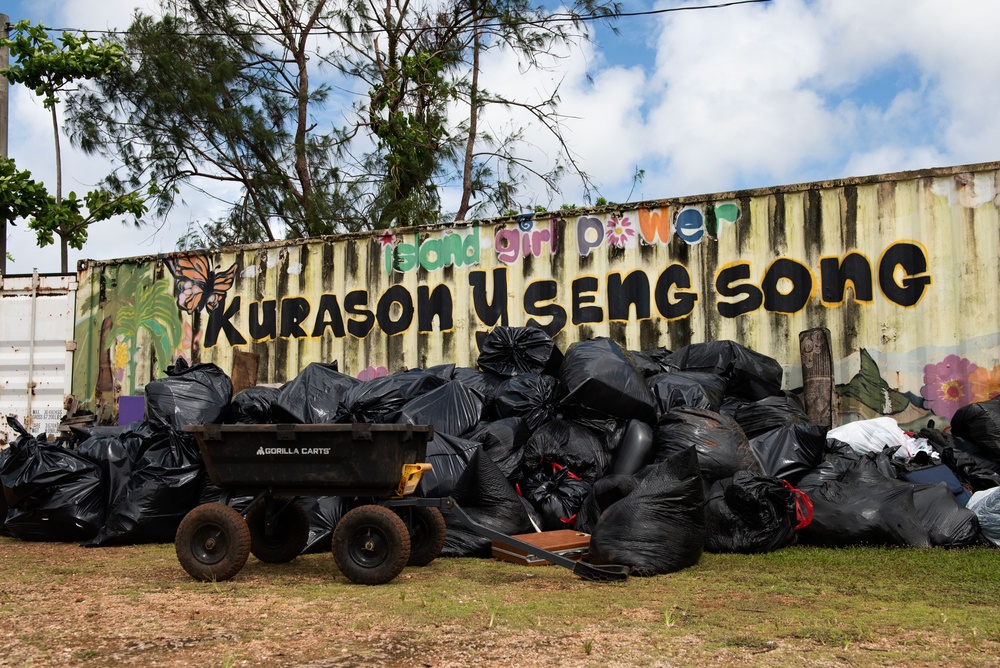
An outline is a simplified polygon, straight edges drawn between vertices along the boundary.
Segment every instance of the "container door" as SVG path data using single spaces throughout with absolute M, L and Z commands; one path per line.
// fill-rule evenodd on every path
M 33 434 L 46 433 L 54 437 L 59 423 L 66 411 L 64 404 L 70 392 L 74 343 L 73 336 L 77 279 L 75 274 L 3 276 L 0 292 L 0 406 L 3 417 L 13 415 Z M 0 442 L 6 443 L 18 436 L 7 425 L 5 419 L 0 419 Z

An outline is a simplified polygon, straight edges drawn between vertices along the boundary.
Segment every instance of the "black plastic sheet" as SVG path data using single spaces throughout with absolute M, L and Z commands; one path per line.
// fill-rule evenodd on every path
M 341 414 L 341 399 L 348 390 L 361 381 L 339 372 L 336 364 L 317 363 L 308 364 L 305 369 L 294 378 L 283 385 L 272 405 L 273 418 L 276 423 L 329 424 L 338 422 Z
M 752 438 L 778 427 L 791 424 L 807 424 L 811 421 L 808 416 L 795 398 L 790 396 L 781 395 L 769 397 L 753 402 L 741 402 L 733 413 L 733 417 L 741 427 L 748 438 Z
M 104 525 L 93 539 L 87 543 L 87 547 L 141 543 L 172 542 L 178 525 L 186 513 L 196 505 L 201 493 L 204 468 L 195 440 L 190 434 L 179 434 L 157 422 L 148 421 L 133 424 L 120 438 L 132 458 L 130 477 L 124 493 L 116 504 L 110 508 Z
M 542 519 L 542 529 L 548 531 L 573 528 L 581 505 L 590 493 L 592 486 L 578 477 L 566 468 L 553 464 L 550 469 L 539 471 L 523 482 L 522 493 L 538 511 Z
M 780 394 L 783 373 L 781 365 L 774 359 L 745 347 L 733 341 L 723 341 L 691 344 L 675 351 L 666 363 L 672 368 L 691 371 L 705 371 L 719 374 L 727 379 L 727 392 L 748 400 L 755 401 L 766 397 Z
M 696 564 L 703 553 L 705 534 L 704 493 L 698 470 L 698 461 L 695 449 L 691 448 L 668 460 L 649 467 L 638 486 L 627 496 L 609 507 L 602 513 L 592 534 L 590 544 L 590 561 L 595 564 L 618 564 L 630 567 L 632 575 L 645 576 L 674 572 Z
M 701 475 L 707 487 L 715 481 L 731 477 L 741 470 L 760 472 L 760 468 L 741 429 L 732 418 L 712 411 L 696 408 L 681 407 L 673 410 L 661 417 L 656 425 L 654 433 L 655 448 L 654 461 L 661 461 L 693 447 L 697 454 Z
M 969 404 L 958 409 L 951 420 L 952 433 L 956 436 L 969 440 L 981 449 L 985 454 L 996 462 L 1000 462 L 1000 396 L 986 401 Z
M 576 530 L 586 533 L 592 534 L 602 513 L 613 504 L 629 495 L 639 484 L 640 480 L 636 476 L 628 474 L 612 474 L 603 477 L 593 483 L 591 490 L 579 508 L 575 525 Z
M 606 337 L 572 343 L 567 351 L 559 372 L 563 412 L 575 418 L 610 417 L 620 420 L 639 419 L 651 423 L 655 418 L 655 399 L 644 378 L 618 344 Z
M 927 531 L 932 545 L 949 548 L 970 546 L 979 542 L 980 526 L 975 513 L 959 504 L 951 490 L 943 483 L 936 484 L 915 484 L 913 488 L 914 504 L 922 524 Z
M 185 426 L 220 422 L 232 399 L 232 384 L 229 378 L 218 366 L 209 363 L 190 366 L 180 357 L 175 363 L 166 370 L 167 376 L 149 383 L 144 388 L 146 418 L 169 426 L 181 432 Z
M 508 479 L 517 479 L 523 462 L 525 446 L 531 434 L 523 419 L 518 417 L 513 417 L 487 422 L 483 422 L 466 435 L 469 440 L 477 441 L 482 444 L 485 451 Z
M 820 464 L 827 446 L 826 434 L 827 430 L 823 427 L 811 424 L 789 424 L 771 430 L 750 440 L 750 446 L 765 475 L 788 481 L 797 486 L 800 478 Z
M 455 485 L 451 496 L 477 523 L 509 535 L 534 531 L 530 518 L 521 498 L 490 457 L 483 452 L 481 447 L 477 447 L 473 452 L 467 467 Z M 468 529 L 450 513 L 445 513 L 447 529 L 446 542 L 441 556 L 449 557 L 490 557 L 492 541 Z
M 484 403 L 481 395 L 457 382 L 450 381 L 441 386 L 407 402 L 402 408 L 396 422 L 400 424 L 423 425 L 433 425 L 436 433 L 443 433 L 458 437 L 472 430 L 482 419 Z
M 530 372 L 526 372 L 508 379 L 497 387 L 494 394 L 493 413 L 499 418 L 518 417 L 523 418 L 528 429 L 533 431 L 552 418 L 556 412 L 557 404 L 558 380 L 552 376 Z
M 279 389 L 268 387 L 251 387 L 243 390 L 234 396 L 225 415 L 224 422 L 230 424 L 269 424 L 273 422 L 272 405 L 279 395 Z
M 448 435 L 449 434 L 435 432 L 434 436 L 428 441 L 425 462 L 432 464 L 432 470 L 423 474 L 416 491 L 417 496 L 432 498 L 449 496 L 480 443 Z
M 72 542 L 89 539 L 95 535 L 104 521 L 106 493 L 99 466 L 81 455 L 61 446 L 41 441 L 23 432 L 0 455 L 0 478 L 6 503 L 4 528 L 9 534 L 22 540 Z
M 674 371 L 658 374 L 647 379 L 647 383 L 656 398 L 658 414 L 664 414 L 675 408 L 684 407 L 699 408 L 719 412 L 727 386 L 727 380 L 716 373 L 700 371 Z
M 534 327 L 513 327 L 499 326 L 492 329 L 482 342 L 477 363 L 480 368 L 504 376 L 515 376 L 525 373 L 535 373 L 556 372 L 562 360 L 562 354 L 550 336 L 542 330 Z
M 402 383 L 396 376 L 386 376 L 360 382 L 350 387 L 344 394 L 341 401 L 340 421 L 347 423 L 395 423 L 399 418 L 401 410 L 407 401 Z
M 716 553 L 737 553 L 748 554 L 769 552 L 795 544 L 797 540 L 795 529 L 797 523 L 795 494 L 776 479 L 758 475 L 748 471 L 740 471 L 731 478 L 716 482 L 709 491 L 706 503 L 706 532 L 705 551 Z
M 807 493 L 813 505 L 813 521 L 799 532 L 800 543 L 827 547 L 840 547 L 856 545 L 874 545 L 928 547 L 932 544 L 915 507 L 912 483 L 885 478 L 870 460 L 862 457 L 857 459 L 842 458 L 836 462 L 828 461 L 823 465 L 830 470 L 819 485 L 806 486 L 817 478 L 805 477 L 797 486 Z
M 534 432 L 525 446 L 524 461 L 525 478 L 555 463 L 564 466 L 587 482 L 593 482 L 602 477 L 610 466 L 611 456 L 597 434 L 588 427 L 564 420 L 556 419 L 547 423 Z

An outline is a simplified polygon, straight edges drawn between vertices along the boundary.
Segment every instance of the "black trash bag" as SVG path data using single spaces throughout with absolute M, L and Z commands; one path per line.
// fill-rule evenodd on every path
M 536 473 L 552 463 L 556 463 L 567 468 L 587 482 L 592 483 L 603 476 L 610 466 L 611 456 L 597 434 L 587 427 L 568 421 L 556 419 L 547 423 L 534 432 L 525 446 L 524 459 L 524 478 Z
M 573 418 L 611 417 L 620 420 L 638 419 L 651 423 L 655 418 L 655 398 L 646 384 L 645 379 L 619 345 L 610 339 L 604 337 L 574 343 L 569 346 L 559 372 L 563 412 Z
M 912 483 L 884 478 L 868 458 L 850 459 L 840 456 L 832 465 L 837 471 L 837 479 L 830 479 L 814 487 L 797 486 L 807 493 L 813 505 L 813 518 L 811 523 L 798 532 L 800 543 L 827 547 L 840 547 L 856 545 L 876 545 L 926 547 L 931 545 L 929 536 L 920 519 L 914 503 Z
M 981 453 L 976 446 L 963 439 L 955 437 L 950 431 L 946 432 L 936 429 L 931 422 L 929 425 L 918 432 L 917 437 L 925 439 L 941 457 L 941 462 L 951 469 L 964 486 L 973 491 L 982 491 L 1000 486 L 1000 474 L 993 464 L 983 460 Z M 977 451 L 978 455 L 972 455 L 967 452 L 968 448 Z
M 347 423 L 394 423 L 399 419 L 400 413 L 407 400 L 403 393 L 404 387 L 400 380 L 394 376 L 376 378 L 353 385 L 344 394 L 341 401 L 341 411 L 339 421 Z
M 0 536 L 8 537 L 12 536 L 6 528 L 6 519 L 9 511 L 9 507 L 3 490 L 2 485 L 0 485 Z M 0 467 L 2 467 L 3 461 L 3 454 L 9 450 L 9 448 L 0 451 Z
M 952 433 L 956 436 L 969 440 L 981 449 L 985 455 L 996 462 L 1000 462 L 1000 396 L 984 401 L 963 406 L 957 410 L 951 420 Z
M 421 369 L 408 369 L 391 374 L 398 386 L 406 401 L 414 399 L 445 385 L 449 380 L 440 375 Z
M 450 381 L 441 386 L 407 402 L 402 408 L 396 424 L 433 425 L 436 433 L 442 433 L 460 437 L 474 428 L 482 418 L 484 404 L 482 396 L 455 381 Z
M 99 465 L 67 448 L 39 440 L 29 434 L 11 417 L 7 422 L 21 435 L 0 453 L 0 481 L 5 499 L 3 529 L 20 540 L 41 541 L 74 542 L 92 538 L 103 524 L 106 510 L 106 492 Z
M 656 398 L 658 415 L 664 414 L 674 408 L 683 407 L 699 408 L 719 412 L 727 386 L 727 380 L 716 373 L 696 371 L 672 371 L 658 374 L 647 379 L 647 383 Z
M 450 496 L 457 481 L 461 476 L 475 451 L 480 446 L 479 442 L 460 438 L 436 432 L 427 444 L 425 462 L 432 464 L 432 470 L 424 473 L 415 492 L 416 496 L 431 498 Z
M 741 470 L 762 472 L 739 425 L 732 418 L 707 410 L 697 408 L 681 407 L 668 412 L 658 420 L 654 433 L 654 462 L 659 462 L 693 447 L 697 453 L 701 474 L 707 490 L 714 481 L 730 478 Z
M 493 328 L 483 340 L 477 362 L 479 368 L 504 376 L 515 376 L 525 373 L 553 373 L 557 371 L 562 361 L 562 354 L 550 336 L 541 329 L 534 327 L 515 327 L 499 326 Z
M 785 395 L 768 397 L 754 402 L 741 402 L 733 414 L 734 419 L 738 422 L 748 438 L 753 438 L 781 426 L 792 424 L 806 424 L 811 423 L 809 417 L 794 397 Z
M 228 376 L 215 364 L 207 363 L 190 366 L 182 357 L 166 370 L 167 376 L 149 383 L 144 387 L 146 419 L 160 422 L 180 432 L 185 426 L 215 423 L 220 422 L 230 403 L 232 396 L 232 384 Z
M 644 377 L 648 379 L 667 370 L 663 363 L 670 355 L 671 351 L 662 347 L 641 351 L 634 351 L 630 350 L 629 354 L 636 367 Z
M 481 371 L 464 367 L 457 367 L 453 374 L 453 380 L 460 383 L 464 386 L 477 392 L 484 397 L 485 406 L 492 406 L 497 388 L 507 379 L 505 377 L 489 372 Z
M 202 477 L 202 483 L 196 506 L 208 503 L 221 503 L 229 506 L 242 513 L 250 504 L 255 499 L 255 495 L 240 494 L 232 490 L 226 490 L 216 486 L 207 474 Z
M 273 418 L 276 423 L 328 424 L 337 423 L 341 413 L 341 399 L 348 390 L 361 381 L 338 371 L 336 362 L 331 364 L 314 362 L 309 364 L 293 379 L 283 385 L 272 405 Z
M 204 467 L 195 439 L 191 434 L 180 434 L 157 422 L 146 421 L 133 424 L 120 438 L 132 457 L 131 474 L 124 494 L 116 505 L 109 509 L 104 525 L 93 539 L 85 544 L 89 547 L 128 544 L 173 542 L 177 528 L 184 515 L 198 503 L 203 485 Z
M 98 465 L 100 469 L 106 491 L 105 508 L 109 509 L 114 507 L 125 496 L 132 470 L 132 455 L 119 437 L 110 437 L 91 437 L 78 446 L 77 453 Z
M 971 546 L 978 542 L 980 534 L 979 522 L 975 513 L 959 504 L 954 495 L 943 482 L 936 484 L 913 484 L 914 503 L 922 525 L 927 531 L 932 545 L 949 548 Z
M 637 420 L 632 420 L 628 424 L 619 446 L 613 451 L 612 474 L 634 474 L 652 461 L 655 454 L 655 436 L 652 428 L 644 422 Z
M 593 483 L 591 490 L 579 508 L 575 525 L 576 530 L 589 534 L 593 533 L 601 514 L 613 504 L 629 495 L 638 486 L 640 481 L 636 476 L 628 474 L 610 474 Z
M 795 544 L 797 540 L 795 529 L 798 523 L 796 512 L 796 500 L 794 492 L 776 479 L 758 475 L 748 471 L 740 471 L 729 479 L 717 481 L 710 490 L 706 502 L 706 527 L 705 550 L 714 553 L 734 553 L 749 554 L 770 552 Z
M 820 465 L 827 448 L 826 428 L 812 424 L 787 424 L 750 439 L 750 447 L 760 464 L 764 475 L 788 481 L 797 488 L 800 478 Z
M 591 491 L 592 485 L 584 481 L 567 469 L 553 463 L 551 469 L 539 471 L 523 482 L 522 493 L 538 511 L 542 519 L 542 530 L 549 531 L 574 528 L 579 509 Z
M 243 390 L 234 396 L 229 406 L 225 416 L 224 422 L 228 424 L 269 424 L 274 422 L 272 406 L 279 394 L 279 389 L 270 387 L 251 387 Z
M 508 379 L 497 387 L 494 394 L 493 413 L 498 418 L 519 417 L 524 419 L 528 429 L 533 431 L 554 417 L 557 406 L 558 380 L 552 376 L 527 372 Z
M 502 533 L 512 535 L 534 531 L 529 515 L 519 495 L 490 457 L 483 452 L 482 448 L 478 446 L 473 452 L 467 467 L 455 485 L 451 495 L 455 502 L 478 523 Z M 447 533 L 442 555 L 448 557 L 491 557 L 492 540 L 467 528 L 451 513 L 445 513 Z
M 123 425 L 113 426 L 102 426 L 80 427 L 70 425 L 71 440 L 70 438 L 71 447 L 76 447 L 93 437 L 107 437 L 111 436 L 115 437 L 119 436 L 127 427 Z
M 443 364 L 435 365 L 426 369 L 427 373 L 438 377 L 445 381 L 449 381 L 453 379 L 454 374 L 456 367 L 456 365 L 452 363 L 447 363 Z
M 727 379 L 727 393 L 752 401 L 780 394 L 783 371 L 781 365 L 774 359 L 745 347 L 733 341 L 715 341 L 688 345 L 674 352 L 667 363 L 669 367 L 681 370 L 694 371 L 705 371 L 719 374 Z
M 701 557 L 705 539 L 705 497 L 698 469 L 698 457 L 693 447 L 647 469 L 639 484 L 629 495 L 607 508 L 601 515 L 591 536 L 589 561 L 595 565 L 618 564 L 630 567 L 632 575 L 645 576 L 674 572 L 696 564 Z
M 531 433 L 522 418 L 516 417 L 512 417 L 488 422 L 483 422 L 466 435 L 468 439 L 482 444 L 485 451 L 508 479 L 517 480 L 520 472 L 524 456 L 524 450 Z
M 298 501 L 305 510 L 309 521 L 310 530 L 306 544 L 303 549 L 303 553 L 314 553 L 329 552 L 332 548 L 332 536 L 337 524 L 350 507 L 346 498 L 334 496 L 322 496 L 320 497 L 299 497 Z

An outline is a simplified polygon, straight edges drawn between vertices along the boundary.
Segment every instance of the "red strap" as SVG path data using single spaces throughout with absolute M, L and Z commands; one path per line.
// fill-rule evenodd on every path
M 782 481 L 784 487 L 792 492 L 795 499 L 795 509 L 797 524 L 794 528 L 795 531 L 801 530 L 810 524 L 813 518 L 813 505 L 811 500 L 804 491 L 795 488 L 786 480 Z
M 574 513 L 571 517 L 567 518 L 560 517 L 559 519 L 561 523 L 569 525 L 572 525 L 575 521 L 576 516 L 577 518 L 577 513 Z
M 523 496 L 519 483 L 515 483 L 515 490 L 519 496 Z

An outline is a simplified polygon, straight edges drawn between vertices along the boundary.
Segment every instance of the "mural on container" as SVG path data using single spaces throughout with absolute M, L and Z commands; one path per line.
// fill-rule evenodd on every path
M 850 322 L 837 362 L 838 374 L 855 374 L 838 388 L 842 413 L 861 418 L 892 414 L 901 424 L 917 426 L 934 417 L 949 421 L 960 406 L 1000 395 L 1000 366 L 993 366 L 1000 344 L 984 349 L 982 360 L 956 353 L 972 349 L 971 338 L 983 332 L 934 339 L 929 346 L 896 344 L 891 329 L 933 325 L 934 310 L 945 300 L 935 281 L 952 286 L 951 257 L 939 255 L 948 222 L 963 208 L 981 207 L 989 224 L 991 197 L 953 200 L 948 179 L 922 181 L 903 201 L 924 217 L 891 211 L 883 183 L 859 195 L 857 187 L 840 186 L 783 194 L 753 194 L 736 201 L 661 204 L 571 215 L 521 215 L 513 221 L 292 242 L 244 250 L 173 254 L 137 265 L 107 265 L 89 275 L 102 277 L 101 299 L 91 296 L 82 318 L 105 355 L 99 369 L 82 354 L 80 384 L 105 391 L 112 377 L 126 394 L 158 374 L 176 357 L 230 363 L 233 349 L 259 353 L 268 370 L 261 382 L 274 382 L 310 361 L 339 359 L 343 370 L 364 379 L 378 378 L 402 367 L 451 361 L 474 366 L 476 340 L 495 325 L 537 325 L 564 345 L 588 336 L 614 336 L 635 349 L 644 341 L 697 342 L 699 336 L 755 340 L 776 349 L 760 349 L 787 366 L 795 365 L 794 332 L 829 321 Z M 138 370 L 135 359 L 144 355 L 156 362 Z M 102 283 L 127 285 L 125 289 L 105 290 Z M 889 364 L 889 382 L 878 364 Z M 461 356 L 442 351 L 457 345 Z
M 175 348 L 182 340 L 182 324 L 177 312 L 169 279 L 154 280 L 153 267 L 149 265 L 121 264 L 107 268 L 98 279 L 81 284 L 78 299 L 78 317 L 76 327 L 76 341 L 80 350 L 97 350 L 97 355 L 77 355 L 74 360 L 73 393 L 84 402 L 94 402 L 95 408 L 108 405 L 108 400 L 113 402 L 118 396 L 135 394 L 137 369 L 142 351 L 141 336 L 144 343 L 153 347 L 159 370 L 163 371 L 174 358 Z

